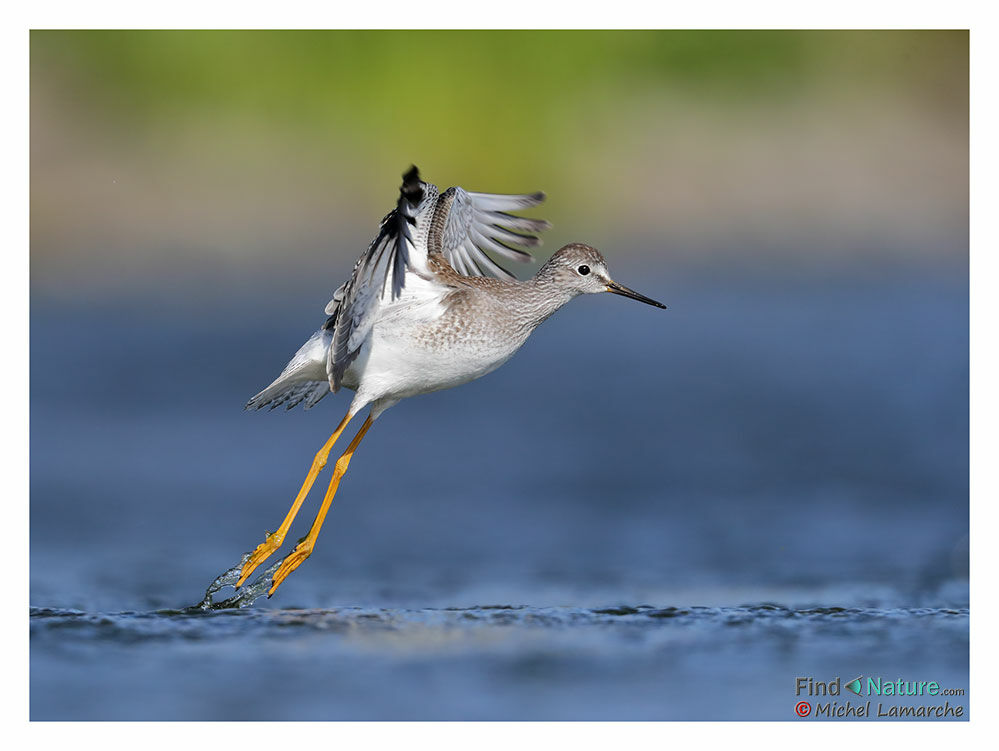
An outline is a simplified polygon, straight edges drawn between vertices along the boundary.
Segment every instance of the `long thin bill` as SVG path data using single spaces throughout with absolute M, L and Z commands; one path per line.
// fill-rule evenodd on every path
M 607 291 L 633 299 L 662 309 L 667 309 L 666 305 L 638 293 L 626 287 L 612 281 L 607 283 Z

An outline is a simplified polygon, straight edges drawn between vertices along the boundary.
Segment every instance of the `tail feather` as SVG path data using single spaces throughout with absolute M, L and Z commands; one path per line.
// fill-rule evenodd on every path
M 294 383 L 275 383 L 260 392 L 249 400 L 244 407 L 248 410 L 259 410 L 266 407 L 272 410 L 283 405 L 288 411 L 304 401 L 304 409 L 309 409 L 315 405 L 331 391 L 327 380 L 321 381 L 301 381 Z
M 287 409 L 291 409 L 304 401 L 304 408 L 309 409 L 320 401 L 326 394 L 330 393 L 330 386 L 326 371 L 326 356 L 332 337 L 330 333 L 322 329 L 314 334 L 296 353 L 281 374 L 268 386 L 250 399 L 244 407 L 248 410 L 257 410 L 267 407 L 273 409 L 284 404 Z

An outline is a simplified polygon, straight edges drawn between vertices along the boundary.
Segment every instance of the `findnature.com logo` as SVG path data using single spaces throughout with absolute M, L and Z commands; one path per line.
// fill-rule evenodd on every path
M 839 697 L 844 689 L 858 697 L 894 697 L 898 698 L 950 696 L 964 696 L 966 690 L 959 688 L 944 688 L 936 681 L 907 681 L 901 678 L 891 681 L 878 677 L 865 677 L 861 675 L 842 684 L 839 675 L 830 681 L 817 681 L 810 677 L 796 677 L 795 682 L 795 695 L 814 697 Z M 830 700 L 824 701 L 816 700 L 813 707 L 811 701 L 798 701 L 793 709 L 798 717 L 830 718 L 919 718 L 958 718 L 964 716 L 964 705 L 958 704 L 952 705 L 948 699 L 941 705 L 912 704 L 908 705 L 885 704 L 878 700 L 875 713 L 871 700 L 864 702 Z

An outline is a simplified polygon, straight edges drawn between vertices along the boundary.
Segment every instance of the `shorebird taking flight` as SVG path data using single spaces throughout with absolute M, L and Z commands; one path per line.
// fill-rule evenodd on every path
M 551 227 L 546 221 L 509 214 L 541 204 L 545 194 L 503 195 L 470 192 L 454 186 L 441 193 L 435 185 L 422 181 L 415 166 L 404 175 L 397 206 L 381 221 L 379 232 L 355 265 L 350 278 L 336 290 L 325 311 L 328 317 L 320 329 L 301 347 L 275 381 L 247 402 L 247 408 L 313 406 L 327 394 L 345 388 L 356 392 L 346 414 L 315 457 L 303 485 L 280 526 L 231 570 L 237 588 L 281 545 L 306 496 L 347 424 L 366 407 L 371 408 L 359 431 L 336 462 L 329 486 L 310 531 L 283 560 L 273 566 L 268 596 L 311 554 L 324 520 L 353 455 L 371 425 L 383 412 L 405 398 L 461 385 L 493 371 L 515 354 L 538 325 L 579 294 L 612 292 L 664 309 L 664 305 L 612 281 L 600 251 L 579 242 L 563 246 L 528 281 L 519 281 L 486 253 L 523 262 L 533 258 L 525 249 L 541 245 L 536 234 Z

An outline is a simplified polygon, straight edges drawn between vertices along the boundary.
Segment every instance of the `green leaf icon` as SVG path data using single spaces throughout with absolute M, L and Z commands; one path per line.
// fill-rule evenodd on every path
M 861 680 L 862 676 L 858 676 L 858 677 L 847 683 L 846 683 L 844 687 L 859 696 L 861 695 Z

